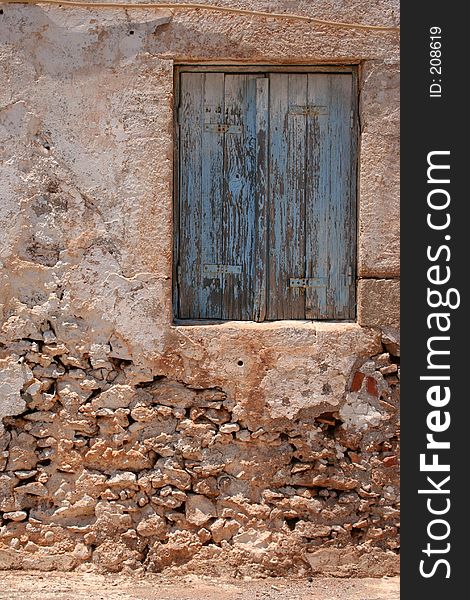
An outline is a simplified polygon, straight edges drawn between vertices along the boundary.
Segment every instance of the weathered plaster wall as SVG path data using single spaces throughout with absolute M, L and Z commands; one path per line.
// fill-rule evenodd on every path
M 379 574 L 396 571 L 398 511 L 397 426 L 399 371 L 398 302 L 398 114 L 398 35 L 202 12 L 76 10 L 4 4 L 0 18 L 0 216 L 1 236 L 0 439 L 0 566 L 14 568 L 69 569 L 92 564 L 105 570 L 182 568 L 217 572 L 250 573 L 313 572 Z M 358 252 L 358 323 L 233 323 L 188 327 L 173 326 L 171 305 L 173 106 L 173 63 L 199 61 L 292 64 L 359 64 L 361 129 Z M 293 11 L 332 20 L 396 24 L 398 8 L 395 1 L 310 2 L 225 2 L 254 8 Z

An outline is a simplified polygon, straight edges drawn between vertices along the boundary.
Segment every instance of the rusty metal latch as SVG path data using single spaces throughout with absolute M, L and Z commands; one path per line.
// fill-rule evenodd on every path
M 238 125 L 220 124 L 206 123 L 204 126 L 204 131 L 208 132 L 219 133 L 242 133 L 242 126 Z
M 211 276 L 218 276 L 218 275 L 231 273 L 232 274 L 242 274 L 242 267 L 239 265 L 233 265 L 211 264 L 205 264 L 203 267 L 203 271 L 204 275 Z
M 289 114 L 296 115 L 318 116 L 323 115 L 328 115 L 328 106 L 302 105 L 294 105 L 289 108 Z

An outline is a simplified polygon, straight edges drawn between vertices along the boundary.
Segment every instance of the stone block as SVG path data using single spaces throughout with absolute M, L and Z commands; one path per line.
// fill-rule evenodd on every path
M 364 279 L 359 281 L 357 294 L 358 316 L 358 323 L 365 327 L 398 327 L 400 322 L 400 282 L 397 280 L 385 279 Z
M 361 137 L 360 160 L 358 242 L 358 273 L 360 277 L 394 277 L 399 275 L 400 228 L 399 215 L 399 139 L 395 134 L 365 133 Z

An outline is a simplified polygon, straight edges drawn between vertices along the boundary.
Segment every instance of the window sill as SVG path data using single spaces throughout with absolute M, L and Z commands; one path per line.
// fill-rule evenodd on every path
M 205 329 L 217 327 L 219 329 L 257 330 L 293 329 L 337 329 L 342 327 L 349 328 L 357 325 L 357 320 L 351 320 L 332 321 L 324 320 L 286 320 L 257 322 L 253 321 L 205 320 L 175 319 L 172 324 L 172 328 L 179 329 L 191 329 L 198 328 Z

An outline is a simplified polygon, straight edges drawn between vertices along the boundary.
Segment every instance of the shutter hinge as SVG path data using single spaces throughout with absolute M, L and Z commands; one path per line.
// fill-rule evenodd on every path
M 354 112 L 352 109 L 350 112 L 350 127 L 353 128 L 354 126 Z
M 352 267 L 349 267 L 348 270 L 348 285 L 352 285 Z

